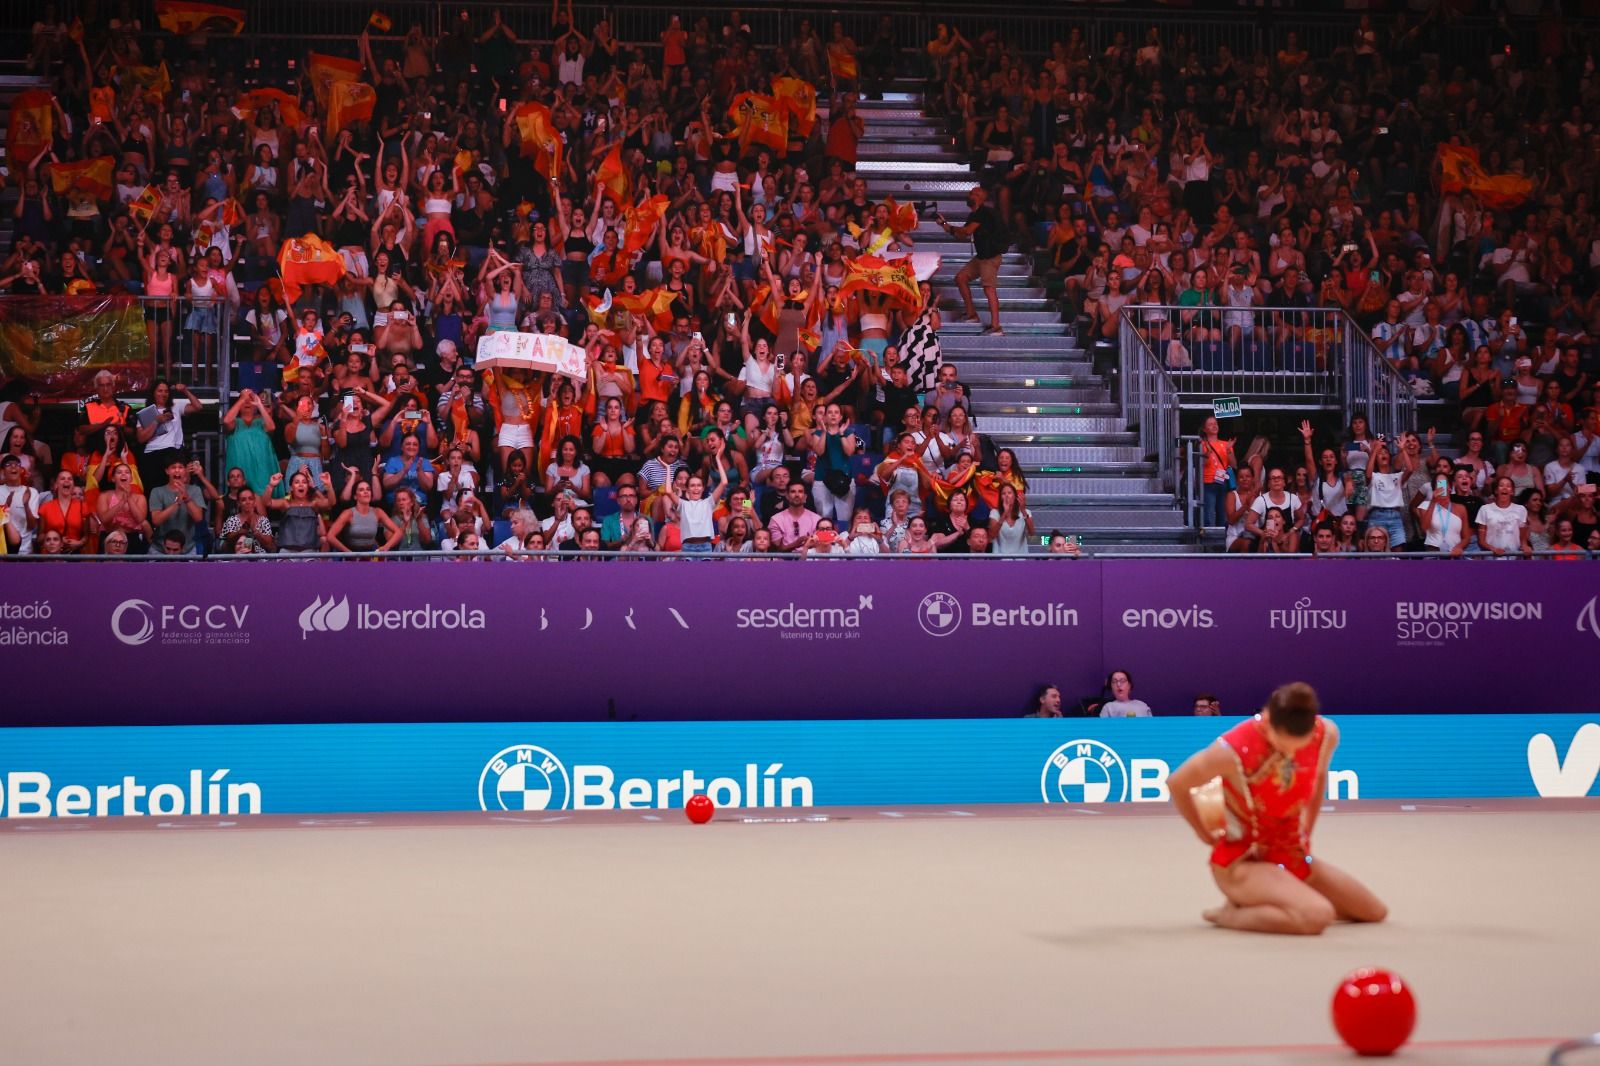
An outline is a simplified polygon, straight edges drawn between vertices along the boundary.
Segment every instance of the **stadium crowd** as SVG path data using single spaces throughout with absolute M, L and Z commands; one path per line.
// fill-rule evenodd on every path
M 756 41 L 739 14 L 672 17 L 655 42 L 619 42 L 605 18 L 581 27 L 557 0 L 542 30 L 519 38 L 496 11 L 430 39 L 416 26 L 236 70 L 201 35 L 173 35 L 125 0 L 117 17 L 86 27 L 40 16 L 31 59 L 54 80 L 48 101 L 12 111 L 8 176 L 20 189 L 0 289 L 11 295 L 139 293 L 157 376 L 135 407 L 105 371 L 70 433 L 48 441 L 39 395 L 13 387 L 0 403 L 1 551 L 189 553 L 443 549 L 888 553 L 1077 551 L 1076 539 L 1035 529 L 1017 456 L 982 436 L 955 367 L 939 359 L 940 308 L 915 242 L 919 205 L 873 200 L 854 166 L 866 123 L 855 103 L 901 73 L 927 77 L 927 101 L 982 172 L 966 221 L 939 224 L 979 245 L 963 278 L 993 285 L 987 266 L 1008 245 L 1036 254 L 1045 281 L 1085 332 L 1111 339 L 1124 306 L 1179 307 L 1140 318 L 1175 370 L 1211 359 L 1278 359 L 1286 345 L 1318 343 L 1291 312 L 1264 324 L 1249 308 L 1348 310 L 1440 415 L 1442 438 L 1369 439 L 1358 421 L 1342 440 L 1276 468 L 1263 442 L 1240 457 L 1210 422 L 1204 430 L 1206 525 L 1227 525 L 1235 549 L 1326 552 L 1411 546 L 1499 553 L 1599 547 L 1600 422 L 1593 407 L 1600 301 L 1596 294 L 1596 41 L 1555 20 L 1486 40 L 1473 58 L 1438 55 L 1426 21 L 1352 19 L 1348 44 L 1313 57 L 1291 35 L 1274 55 L 1205 54 L 1158 31 L 1091 50 L 1077 28 L 1042 57 L 942 24 L 929 42 L 899 41 L 890 18 L 866 41 L 802 19 L 790 41 Z M 584 350 L 583 371 L 561 375 L 479 360 L 497 333 L 553 334 Z M 228 333 L 237 390 L 221 402 L 199 398 Z M 221 427 L 224 464 L 208 472 L 191 452 L 200 419 Z M 968 287 L 947 310 L 976 319 Z

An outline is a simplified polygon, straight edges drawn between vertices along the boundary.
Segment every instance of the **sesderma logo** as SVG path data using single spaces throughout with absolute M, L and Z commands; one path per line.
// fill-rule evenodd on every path
M 705 793 L 721 808 L 813 807 L 815 789 L 810 778 L 779 776 L 784 764 L 744 764 L 742 780 L 729 776 L 706 779 L 689 769 L 672 777 L 619 779 L 612 768 L 602 765 L 575 764 L 570 772 L 556 755 L 538 745 L 509 746 L 494 755 L 479 776 L 478 793 L 481 810 L 517 812 L 569 809 L 662 809 L 682 806 L 689 796 Z
M 358 630 L 486 630 L 486 615 L 481 609 L 470 608 L 464 603 L 443 608 L 428 602 L 413 608 L 383 609 L 362 603 L 352 607 L 347 596 L 336 600 L 330 596 L 326 602 L 319 596 L 298 616 L 303 640 L 312 632 L 332 633 L 345 630 L 353 619 Z

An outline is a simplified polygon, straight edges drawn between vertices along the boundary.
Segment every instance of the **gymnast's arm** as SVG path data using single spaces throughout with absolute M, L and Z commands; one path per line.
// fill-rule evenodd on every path
M 1235 764 L 1230 750 L 1220 739 L 1193 755 L 1168 777 L 1168 785 L 1172 801 L 1178 812 L 1204 843 L 1213 844 L 1222 837 L 1224 831 L 1220 829 L 1214 832 L 1207 829 L 1201 819 L 1190 790 L 1232 770 Z

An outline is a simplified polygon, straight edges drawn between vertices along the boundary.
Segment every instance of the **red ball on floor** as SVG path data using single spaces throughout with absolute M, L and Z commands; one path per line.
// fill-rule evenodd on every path
M 696 824 L 704 824 L 710 821 L 714 816 L 716 809 L 715 803 L 707 795 L 698 794 L 689 798 L 685 805 L 685 811 L 689 820 Z
M 1412 1033 L 1416 1020 L 1416 1006 L 1411 990 L 1401 978 L 1383 969 L 1363 968 L 1348 975 L 1335 991 L 1332 1003 L 1332 1016 L 1335 1029 L 1347 1045 L 1362 1056 L 1390 1056 L 1405 1043 Z

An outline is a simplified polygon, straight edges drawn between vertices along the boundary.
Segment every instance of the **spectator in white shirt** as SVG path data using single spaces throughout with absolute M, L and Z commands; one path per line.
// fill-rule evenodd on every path
M 1518 553 L 1531 557 L 1532 550 L 1529 536 L 1527 511 L 1522 505 L 1512 502 L 1516 489 L 1514 482 L 1508 477 L 1496 478 L 1494 500 L 1480 508 L 1476 519 L 1479 544 L 1482 549 L 1496 556 Z

